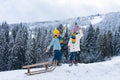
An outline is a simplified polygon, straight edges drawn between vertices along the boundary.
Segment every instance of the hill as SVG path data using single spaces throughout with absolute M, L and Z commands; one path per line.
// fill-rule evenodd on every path
M 78 66 L 75 66 L 69 67 L 68 64 L 63 64 L 62 66 L 58 67 L 52 72 L 45 73 L 41 74 L 31 75 L 33 76 L 28 76 L 24 74 L 27 71 L 22 69 L 21 70 L 17 70 L 11 71 L 0 72 L 0 80 L 120 80 L 120 75 L 119 77 L 120 69 L 120 57 L 115 57 L 111 59 L 111 60 L 103 62 L 93 63 L 85 64 L 81 63 L 80 62 Z M 36 69 L 38 69 L 37 67 Z

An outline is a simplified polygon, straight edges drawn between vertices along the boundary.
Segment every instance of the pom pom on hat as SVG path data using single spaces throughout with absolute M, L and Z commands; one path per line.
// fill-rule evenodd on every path
M 55 28 L 53 32 L 54 35 L 60 34 L 60 31 L 59 30 Z

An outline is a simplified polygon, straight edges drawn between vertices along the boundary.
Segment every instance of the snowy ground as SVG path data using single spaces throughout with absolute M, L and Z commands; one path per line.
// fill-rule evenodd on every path
M 0 80 L 120 80 L 120 57 L 117 57 L 113 58 L 113 59 L 109 61 L 96 63 L 88 64 L 79 64 L 78 66 L 74 66 L 74 65 L 71 67 L 68 66 L 68 64 L 63 64 L 62 66 L 58 67 L 52 72 L 51 72 L 40 74 L 29 76 L 28 76 L 24 74 L 27 70 L 18 70 L 10 71 L 0 72 Z

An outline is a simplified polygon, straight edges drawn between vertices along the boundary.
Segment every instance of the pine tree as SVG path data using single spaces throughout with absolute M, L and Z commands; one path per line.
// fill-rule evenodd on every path
M 106 32 L 108 33 L 104 33 L 104 34 L 99 41 L 100 48 L 99 46 L 100 49 L 99 49 L 103 58 L 109 58 L 114 55 L 113 48 L 113 39 L 112 32 L 110 31 Z
M 116 55 L 120 55 L 120 34 L 119 30 L 115 32 L 114 41 L 114 54 Z
M 92 26 L 91 24 L 90 26 L 87 33 L 88 33 L 87 36 L 85 40 L 85 53 L 83 54 L 84 58 L 84 62 L 94 62 L 95 60 L 95 46 L 96 48 L 95 39 L 95 31 L 93 27 Z
M 15 42 L 15 40 L 19 27 L 19 25 L 15 25 L 17 26 L 13 26 L 15 27 L 11 30 L 12 36 Z
M 105 53 L 106 49 L 106 38 L 105 34 L 103 35 L 101 34 L 98 39 L 98 49 L 99 55 L 97 55 L 101 57 L 100 60 L 104 60 L 105 55 L 104 55 L 106 52 Z
M 5 61 L 4 62 L 5 52 L 4 54 L 5 50 L 5 44 L 6 46 L 5 38 L 4 29 L 1 29 L 0 32 L 0 71 L 4 71 L 6 66 Z
M 113 52 L 113 36 L 111 31 L 108 31 L 106 36 L 107 40 L 106 44 L 107 42 L 106 47 L 107 45 L 106 52 L 106 56 L 109 57 L 113 56 L 114 55 Z
M 43 38 L 42 40 L 43 33 L 40 31 L 42 31 L 41 28 L 38 28 L 36 32 L 37 32 L 36 35 L 37 33 L 36 38 L 36 42 L 35 40 L 36 45 L 35 49 L 36 59 L 36 63 L 37 63 L 41 62 L 42 58 L 41 60 L 42 53 L 41 55 L 43 47 L 42 46 L 42 42 Z
M 99 43 L 98 45 L 99 41 L 99 36 L 100 32 L 99 27 L 97 27 L 95 33 L 95 38 L 94 36 L 95 40 L 95 56 L 94 54 L 95 58 L 95 61 L 97 61 L 101 60 L 101 54 L 99 50 Z
M 119 25 L 118 31 L 120 34 L 120 27 Z
M 107 40 L 105 32 L 104 35 L 100 35 L 99 44 L 100 48 L 99 46 L 100 49 L 99 49 L 102 56 L 104 59 L 106 57 L 107 49 Z
M 44 52 L 46 50 L 49 45 L 51 41 L 53 36 L 52 31 L 53 30 L 46 30 L 45 34 L 46 34 L 44 45 Z M 53 52 L 52 47 L 43 57 L 44 60 L 47 60 L 52 56 Z
M 27 27 L 22 24 L 19 25 L 19 30 L 18 31 L 14 42 L 10 42 L 13 43 L 13 47 L 9 50 L 10 57 L 9 55 L 9 64 L 10 62 L 9 67 L 10 65 L 9 69 L 18 69 L 22 68 L 22 67 L 25 63 L 25 56 L 27 45 L 28 36 Z M 14 40 L 14 37 L 13 38 Z
M 17 63 L 17 55 L 15 57 L 14 52 L 16 51 L 14 49 L 15 49 L 15 39 L 16 39 L 16 36 L 19 29 L 19 26 L 18 25 L 13 27 L 11 31 L 11 35 L 10 34 L 9 51 L 8 51 L 8 64 L 7 65 L 8 70 L 12 70 L 12 69 L 15 69 L 14 67 L 15 65 L 14 64 Z M 16 69 L 17 69 L 17 68 Z
M 1 71 L 6 70 L 7 70 L 7 65 L 8 57 L 7 59 L 8 54 L 9 44 L 9 27 L 7 23 L 5 22 L 6 23 L 2 23 L 2 25 L 0 27 L 1 27 L 0 30 L 0 69 Z
M 29 65 L 27 64 L 31 65 L 29 64 L 35 64 L 36 62 L 36 58 L 37 56 L 35 54 L 35 39 L 31 37 L 28 39 L 27 46 L 27 50 L 25 54 L 25 65 Z

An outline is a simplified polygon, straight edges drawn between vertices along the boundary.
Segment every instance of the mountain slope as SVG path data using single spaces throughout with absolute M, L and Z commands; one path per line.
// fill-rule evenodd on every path
M 62 66 L 58 67 L 52 72 L 45 73 L 41 74 L 31 75 L 33 76 L 28 76 L 24 74 L 27 70 L 18 70 L 10 71 L 0 72 L 0 80 L 120 80 L 120 75 L 119 77 L 120 69 L 120 57 L 117 57 L 113 58 L 113 59 L 109 61 L 96 63 L 88 64 L 80 64 L 77 66 L 75 66 L 69 67 L 68 64 L 63 64 Z
M 33 29 L 37 27 L 52 27 L 52 28 L 56 27 L 60 24 L 64 24 L 62 25 L 66 24 L 69 24 L 69 27 L 72 27 L 74 24 L 76 22 L 84 28 L 88 27 L 90 24 L 94 25 L 95 29 L 96 27 L 100 27 L 101 30 L 114 30 L 114 31 L 118 29 L 119 28 L 116 28 L 120 26 L 120 12 L 113 12 L 105 14 L 100 14 L 92 15 L 84 17 L 77 17 L 64 20 L 49 21 L 39 22 L 26 23 L 22 23 L 27 26 L 31 29 Z M 11 24 L 11 28 L 16 25 L 18 24 Z

